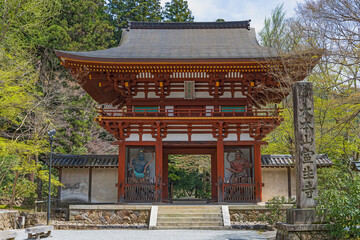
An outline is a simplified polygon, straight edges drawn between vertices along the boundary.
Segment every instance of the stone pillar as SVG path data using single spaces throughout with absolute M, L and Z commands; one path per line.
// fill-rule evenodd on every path
M 313 98 L 312 83 L 304 82 L 301 82 L 294 84 L 293 89 L 294 122 L 295 144 L 296 177 L 296 196 L 297 208 L 301 209 L 310 208 L 314 208 L 316 204 L 315 198 L 317 197 L 317 178 L 316 155 L 314 121 L 314 111 Z
M 314 119 L 314 110 L 312 84 L 307 82 L 298 82 L 293 85 L 293 100 L 294 122 L 295 146 L 296 190 L 296 197 L 297 209 L 287 209 L 286 223 L 277 223 L 276 228 L 278 229 L 276 239 L 283 240 L 291 239 L 295 240 L 306 239 L 327 239 L 327 225 L 321 224 L 323 219 L 316 215 L 315 209 L 316 205 L 317 189 L 317 176 L 316 157 Z

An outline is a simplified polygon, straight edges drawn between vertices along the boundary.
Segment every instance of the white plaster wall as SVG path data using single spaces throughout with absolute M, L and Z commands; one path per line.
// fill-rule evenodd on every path
M 296 173 L 295 168 L 291 168 L 291 196 L 292 198 L 296 198 Z
M 211 98 L 211 97 L 208 92 L 196 92 L 196 89 L 195 91 L 195 99 L 198 98 Z
M 96 168 L 92 169 L 92 183 L 91 202 L 94 203 L 106 203 L 110 202 L 113 203 L 117 202 L 117 188 L 115 185 L 118 181 L 118 169 L 116 168 Z
M 254 139 L 249 136 L 251 135 L 247 134 L 241 134 L 240 137 L 240 141 L 253 141 Z M 229 134 L 227 138 L 223 139 L 226 141 L 237 141 L 237 134 Z
M 236 93 L 235 91 L 234 97 L 236 98 L 240 98 L 244 97 L 242 94 L 242 92 L 237 91 Z M 245 99 L 246 99 L 247 98 L 245 98 Z
M 89 168 L 63 168 L 62 170 L 61 183 L 65 186 L 61 190 L 61 196 L 60 200 L 63 202 L 88 202 L 89 182 Z
M 264 183 L 264 187 L 262 189 L 262 201 L 267 201 L 276 196 L 283 196 L 288 197 L 288 184 L 287 169 L 285 168 L 262 168 L 262 182 Z M 291 168 L 291 179 L 292 197 L 295 197 L 296 191 L 295 174 L 295 170 Z
M 184 98 L 184 92 L 170 92 L 170 94 L 165 98 Z
M 188 141 L 188 135 L 186 134 L 167 134 L 167 137 L 162 140 L 166 141 Z
M 225 93 L 221 96 L 219 97 L 222 98 L 231 98 L 231 92 L 223 92 Z
M 144 141 L 155 141 L 157 140 L 153 138 L 151 134 L 143 134 L 142 139 Z M 139 141 L 139 135 L 137 134 L 131 134 L 129 138 L 126 139 L 126 141 Z
M 138 92 L 137 95 L 133 96 L 134 99 L 141 98 L 145 98 L 145 93 L 143 92 Z

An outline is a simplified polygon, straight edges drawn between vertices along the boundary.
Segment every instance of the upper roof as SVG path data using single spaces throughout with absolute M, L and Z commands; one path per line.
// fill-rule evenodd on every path
M 130 22 L 128 29 L 124 30 L 120 44 L 118 47 L 103 50 L 83 52 L 55 51 L 59 57 L 88 61 L 119 62 L 133 60 L 156 59 L 154 60 L 167 59 L 237 59 L 254 59 L 276 57 L 279 53 L 274 49 L 260 46 L 257 41 L 254 28 L 250 28 L 250 20 L 248 21 L 220 22 L 198 22 L 170 23 Z
M 118 155 L 69 155 L 53 154 L 53 166 L 58 168 L 71 167 L 118 167 Z M 261 155 L 261 167 L 294 167 L 294 163 L 292 159 L 291 155 Z M 318 154 L 316 158 L 316 162 L 318 167 L 329 167 L 333 165 L 333 163 L 326 154 Z

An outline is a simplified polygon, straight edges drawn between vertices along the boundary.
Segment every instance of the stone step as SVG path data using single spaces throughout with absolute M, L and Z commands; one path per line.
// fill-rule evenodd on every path
M 220 206 L 159 206 L 157 213 L 157 225 L 155 229 L 212 229 L 214 230 L 225 229 L 224 226 L 222 214 L 222 210 Z
M 206 230 L 217 230 L 232 229 L 230 228 L 224 228 L 224 226 L 155 226 L 157 227 L 153 227 L 153 229 L 158 230 L 164 230 L 181 229 L 189 229 Z
M 199 227 L 206 226 L 223 226 L 223 223 L 221 222 L 195 222 L 197 223 L 191 222 L 177 222 L 175 219 L 175 222 L 162 222 L 160 223 L 158 222 L 157 226 L 177 226 L 190 227 L 195 226 Z
M 203 221 L 210 222 L 221 222 L 222 224 L 222 218 L 220 217 L 211 218 L 195 217 L 175 217 L 177 218 L 169 217 L 158 217 L 157 222 L 159 223 L 172 222 L 176 221 L 181 222 L 192 222 L 196 224 L 198 222 L 205 222 Z
M 222 214 L 220 213 L 183 213 L 185 214 L 177 213 L 158 213 L 158 218 L 161 217 L 170 217 L 174 218 L 179 217 L 185 217 L 192 218 L 190 217 L 201 218 L 214 218 L 218 217 L 222 218 Z
M 201 209 L 160 209 L 159 207 L 158 213 L 221 213 L 221 210 L 219 209 Z
M 211 210 L 218 210 L 222 208 L 218 206 L 159 206 L 159 209 L 170 209 L 174 210 L 175 208 L 175 210 L 180 209 L 178 210 L 189 209 L 194 209 Z
M 171 202 L 174 204 L 178 204 L 180 205 L 185 204 L 183 205 L 196 204 L 203 204 L 203 205 L 207 204 L 208 201 L 206 200 L 172 200 Z

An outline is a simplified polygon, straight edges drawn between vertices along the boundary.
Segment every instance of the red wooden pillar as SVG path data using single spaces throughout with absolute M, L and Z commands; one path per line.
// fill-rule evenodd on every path
M 155 170 L 156 181 L 155 188 L 155 199 L 157 202 L 161 202 L 162 201 L 162 197 L 163 169 L 163 147 L 162 138 L 158 137 L 156 140 L 155 149 L 156 153 L 155 157 L 156 155 L 155 163 L 156 161 Z
M 163 177 L 163 181 L 162 196 L 162 200 L 167 202 L 169 201 L 169 197 L 168 174 L 168 153 L 164 154 L 163 155 L 163 173 L 162 171 Z
M 217 184 L 218 202 L 224 202 L 224 143 L 222 138 L 219 138 L 217 142 L 217 165 L 216 163 L 217 171 Z
M 123 202 L 125 199 L 125 187 L 126 161 L 126 149 L 125 142 L 123 141 L 121 141 L 119 145 L 119 150 L 118 169 L 118 185 L 117 183 L 118 189 L 118 202 Z
M 217 193 L 217 156 L 216 151 L 211 154 L 211 197 L 212 201 L 217 201 L 218 194 Z
M 262 200 L 262 185 L 261 166 L 261 146 L 259 143 L 255 143 L 254 148 L 254 160 L 255 178 L 255 198 L 256 202 L 261 202 Z

